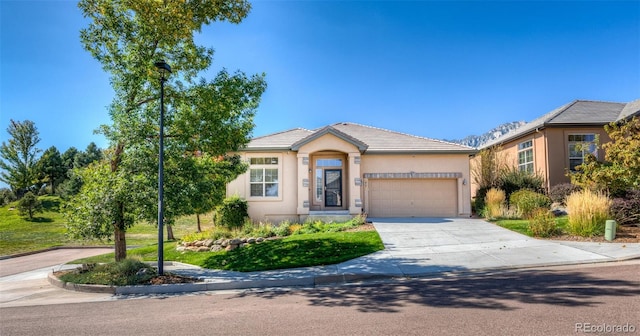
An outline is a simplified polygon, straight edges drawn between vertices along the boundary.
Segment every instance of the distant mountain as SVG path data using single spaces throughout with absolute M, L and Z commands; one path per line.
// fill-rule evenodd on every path
M 447 141 L 476 148 L 480 147 L 485 144 L 489 142 L 526 124 L 526 122 L 522 121 L 514 121 L 516 122 L 511 122 L 500 125 L 483 134 L 479 136 L 475 135 L 471 135 L 459 140 L 447 140 Z

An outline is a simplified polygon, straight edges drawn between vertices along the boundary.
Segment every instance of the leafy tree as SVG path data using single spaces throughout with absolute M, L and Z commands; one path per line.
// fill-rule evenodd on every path
M 102 151 L 100 150 L 94 142 L 91 142 L 83 152 L 77 152 L 74 158 L 74 167 L 86 167 L 93 162 L 101 160 L 103 157 Z
M 63 165 L 67 170 L 71 170 L 75 167 L 76 157 L 77 157 L 79 153 L 78 149 L 74 147 L 70 147 L 63 153 L 61 157 Z
M 5 205 L 16 200 L 16 196 L 14 194 L 10 189 L 6 188 L 0 188 L 0 206 L 1 206 Z
M 203 26 L 215 21 L 238 23 L 248 14 L 251 5 L 245 1 L 189 1 L 185 2 L 145 0 L 125 1 L 81 0 L 78 6 L 90 23 L 81 33 L 81 43 L 110 75 L 110 80 L 116 94 L 109 108 L 112 124 L 100 129 L 110 142 L 110 152 L 107 163 L 90 165 L 87 173 L 82 175 L 85 184 L 74 200 L 78 210 L 69 211 L 74 223 L 80 225 L 88 218 L 85 214 L 97 211 L 101 225 L 110 225 L 116 241 L 116 261 L 126 257 L 125 231 L 134 219 L 141 217 L 156 222 L 157 205 L 155 201 L 158 143 L 159 79 L 153 62 L 164 58 L 171 65 L 173 72 L 165 85 L 167 143 L 166 148 L 166 195 L 167 204 L 164 221 L 168 223 L 191 206 L 179 206 L 188 193 L 177 189 L 186 179 L 179 168 L 189 164 L 193 153 L 202 153 L 215 157 L 237 149 L 248 142 L 253 125 L 253 115 L 266 85 L 263 76 L 248 77 L 239 72 L 230 75 L 226 70 L 221 70 L 213 81 L 196 77 L 212 64 L 213 49 L 196 45 L 193 38 L 194 32 L 200 32 Z M 75 229 L 88 235 L 103 236 L 108 230 L 97 230 L 95 225 L 89 225 L 85 230 Z M 91 186 L 98 186 L 103 194 L 98 197 Z M 208 179 L 210 175 L 197 175 L 197 180 Z M 96 174 L 97 167 L 104 176 L 102 181 Z M 127 197 L 120 190 L 126 190 Z M 136 199 L 129 199 L 133 193 Z
M 43 208 L 42 204 L 36 195 L 29 191 L 23 197 L 18 203 L 18 209 L 21 216 L 28 216 L 29 220 L 33 220 L 33 215 L 36 213 L 42 212 Z
M 128 173 L 122 170 L 112 171 L 108 161 L 98 161 L 83 169 L 76 168 L 75 172 L 80 176 L 83 182 L 80 192 L 64 205 L 64 213 L 67 220 L 67 231 L 72 237 L 86 239 L 96 238 L 101 239 L 114 239 L 116 247 L 125 244 L 125 233 L 128 227 L 133 225 L 139 213 L 136 203 L 140 202 L 138 198 L 151 196 L 137 193 L 132 190 L 141 189 L 135 185 L 140 182 L 140 176 L 132 179 L 121 176 Z M 116 261 L 126 259 L 126 249 L 116 248 Z
M 60 185 L 59 195 L 63 198 L 68 198 L 78 193 L 82 185 L 82 180 L 77 174 L 73 172 L 74 168 L 83 168 L 96 161 L 103 160 L 103 153 L 93 141 L 87 147 L 85 151 L 80 151 L 74 147 L 70 147 L 62 156 L 63 165 L 66 169 L 66 173 Z
M 478 214 L 485 206 L 485 197 L 488 191 L 492 188 L 496 188 L 499 186 L 501 177 L 503 176 L 508 169 L 507 160 L 501 153 L 502 149 L 501 146 L 495 146 L 481 150 L 471 162 L 471 175 L 476 186 L 477 186 L 476 195 L 474 201 L 474 209 Z
M 478 159 L 472 161 L 471 174 L 476 185 L 480 188 L 489 188 L 498 186 L 500 178 L 508 170 L 507 159 L 501 154 L 502 150 L 501 146 L 495 146 L 481 150 L 476 156 Z
M 56 190 L 55 189 L 56 185 L 62 181 L 66 176 L 67 170 L 63 163 L 60 153 L 56 147 L 52 146 L 44 152 L 39 161 L 37 169 L 41 179 L 47 182 L 51 188 L 51 194 L 55 194 Z
M 0 180 L 8 184 L 19 199 L 29 190 L 32 188 L 37 181 L 37 173 L 35 168 L 40 150 L 36 146 L 40 140 L 38 131 L 34 122 L 27 120 L 22 122 L 11 120 L 7 131 L 11 137 L 7 143 L 3 142 L 0 148 L 0 170 Z
M 605 152 L 605 157 L 604 161 L 599 161 L 592 155 L 587 156 L 584 164 L 577 167 L 577 171 L 571 175 L 572 182 L 577 185 L 588 188 L 608 191 L 613 196 L 622 196 L 626 194 L 627 190 L 640 188 L 640 119 L 634 117 L 633 119 L 619 123 L 612 123 L 604 127 L 612 141 L 601 145 Z
M 197 231 L 201 233 L 201 228 L 200 215 L 214 210 L 217 205 L 221 204 L 226 195 L 226 185 L 247 170 L 247 164 L 243 163 L 238 155 L 227 156 L 214 158 L 207 155 L 200 155 L 194 157 L 191 163 L 189 171 L 191 176 L 186 176 L 187 185 L 185 189 L 187 192 L 185 203 L 179 203 L 184 206 L 184 214 L 190 214 L 195 213 L 197 222 Z

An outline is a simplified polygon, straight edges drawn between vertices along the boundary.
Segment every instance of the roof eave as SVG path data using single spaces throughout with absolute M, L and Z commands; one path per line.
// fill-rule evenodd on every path
M 242 148 L 237 151 L 239 152 L 257 152 L 278 151 L 291 151 L 291 148 L 287 146 L 288 147 L 252 147 Z
M 401 149 L 375 149 L 371 150 L 367 150 L 364 154 L 399 154 L 403 155 L 412 154 L 457 154 L 464 155 L 475 154 L 479 151 L 475 149 L 453 150 L 431 150 Z

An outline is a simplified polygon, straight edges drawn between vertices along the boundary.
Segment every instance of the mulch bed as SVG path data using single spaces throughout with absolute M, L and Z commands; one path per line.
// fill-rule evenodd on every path
M 200 281 L 195 278 L 187 277 L 165 272 L 162 276 L 157 276 L 149 280 L 147 284 L 150 285 L 175 284 L 188 283 L 194 283 Z
M 617 243 L 640 243 L 640 226 L 635 226 L 617 226 L 616 231 L 616 235 L 615 239 L 610 242 Z M 604 237 L 603 235 L 599 236 L 591 237 L 584 237 L 568 235 L 564 235 L 554 236 L 546 239 L 555 240 L 571 241 L 582 242 L 599 242 L 610 243 Z

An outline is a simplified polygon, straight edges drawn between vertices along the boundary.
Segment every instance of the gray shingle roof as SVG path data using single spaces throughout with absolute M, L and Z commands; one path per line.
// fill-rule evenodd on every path
M 271 149 L 290 150 L 296 150 L 302 145 L 324 134 L 331 133 L 359 147 L 362 152 L 375 153 L 476 153 L 475 149 L 466 146 L 450 143 L 445 141 L 416 136 L 398 132 L 352 123 L 337 123 L 312 131 L 300 128 L 255 138 L 244 148 L 251 151 Z
M 622 103 L 595 101 L 577 100 L 560 107 L 530 122 L 519 128 L 483 145 L 482 148 L 486 148 L 513 140 L 530 133 L 538 129 L 550 126 L 589 125 L 605 125 L 618 120 L 625 113 L 633 113 L 631 111 L 640 109 L 640 100 L 626 104 Z
M 626 105 L 618 117 L 618 120 L 626 119 L 627 118 L 640 115 L 640 99 L 639 99 L 626 104 Z
M 286 149 L 290 148 L 292 144 L 314 133 L 313 131 L 301 128 L 293 129 L 259 137 L 253 138 L 245 148 L 251 150 L 272 149 Z
M 546 124 L 593 124 L 604 125 L 616 121 L 626 104 L 622 103 L 618 103 L 591 101 L 575 101 L 560 113 L 548 120 Z

